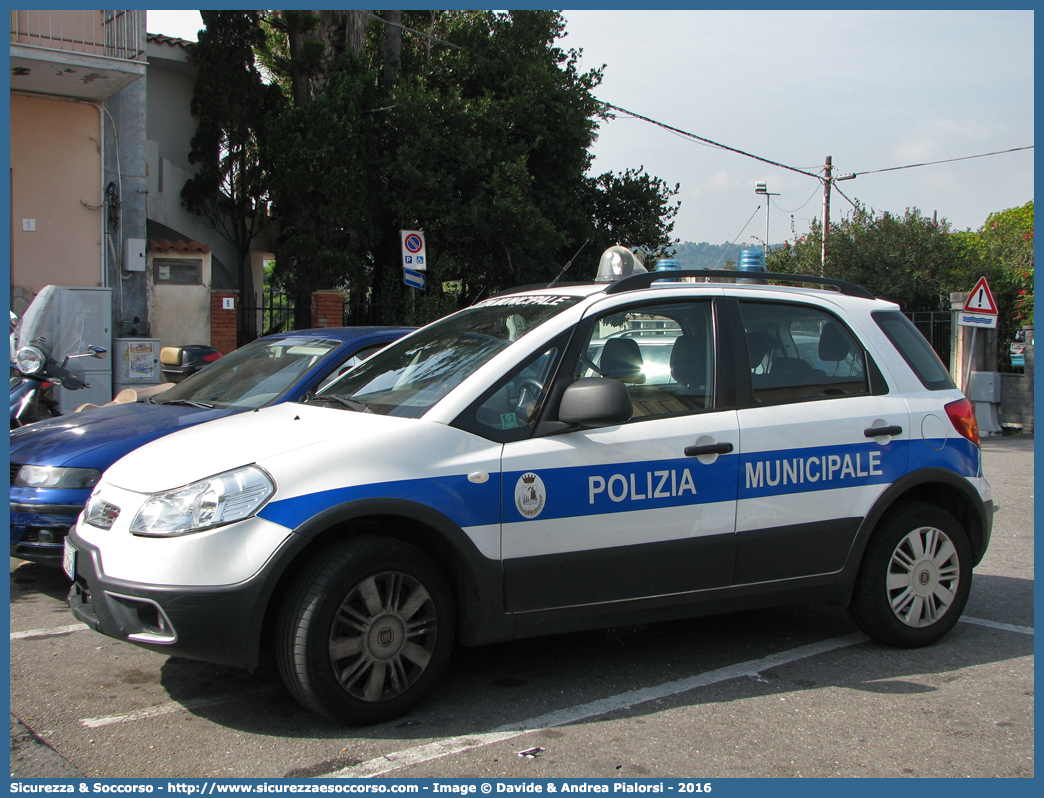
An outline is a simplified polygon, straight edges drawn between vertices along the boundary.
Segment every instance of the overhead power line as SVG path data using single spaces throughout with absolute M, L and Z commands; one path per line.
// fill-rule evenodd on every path
M 832 156 L 827 156 L 822 174 L 791 166 L 733 147 L 712 140 L 653 119 L 599 99 L 600 104 L 605 108 L 654 125 L 677 135 L 712 147 L 731 152 L 792 172 L 817 179 L 822 185 L 824 194 L 823 211 L 823 236 L 821 258 L 821 270 L 825 268 L 827 235 L 829 225 L 830 193 L 838 181 L 853 179 L 858 176 L 954 162 L 1033 149 L 1033 145 L 988 153 L 853 173 L 832 176 Z M 467 52 L 467 49 L 432 35 L 390 21 L 369 11 L 363 11 L 367 16 L 388 25 L 395 25 L 403 30 L 442 45 Z M 838 189 L 838 193 L 855 208 L 857 204 Z M 771 205 L 771 195 L 767 199 Z
M 793 214 L 805 207 L 816 195 L 820 189 L 817 187 L 805 202 L 796 208 L 788 210 L 780 207 L 778 202 L 773 201 L 772 204 L 776 206 L 778 210 L 788 214 Z
M 628 110 L 604 101 L 598 101 L 604 106 L 613 110 L 655 125 L 669 131 L 694 140 L 699 141 L 724 150 L 732 152 L 784 169 L 818 179 L 822 179 L 819 175 L 793 167 L 732 147 L 714 141 L 706 138 L 680 129 Z
M 948 159 L 887 168 L 876 170 L 857 172 L 853 173 L 857 176 L 919 167 L 923 166 L 940 164 L 985 157 L 1027 150 L 1034 149 L 1034 144 L 1029 146 L 1019 147 L 1006 150 Z
M 852 208 L 858 208 L 857 204 L 841 191 L 835 184 L 834 189 L 836 191 L 854 207 Z
M 676 134 L 725 150 L 732 152 L 797 173 L 823 180 L 822 176 L 799 168 L 790 166 L 732 147 L 720 143 L 672 126 L 604 101 L 598 101 L 606 107 L 657 126 Z M 1034 144 L 1005 150 L 968 156 L 873 170 L 854 172 L 852 176 L 858 176 L 954 162 L 1034 149 Z
M 657 126 L 682 137 L 698 141 L 713 147 L 732 152 L 790 171 L 821 180 L 830 179 L 809 171 L 777 162 L 712 140 L 653 119 L 605 101 L 599 101 L 604 107 Z M 1033 149 L 1033 145 L 975 155 L 852 173 L 852 176 L 866 175 L 979 158 Z M 397 27 L 414 35 L 457 50 L 465 50 L 465 48 L 441 38 L 388 20 L 369 11 L 360 12 L 373 20 Z M 850 202 L 849 197 L 844 198 Z

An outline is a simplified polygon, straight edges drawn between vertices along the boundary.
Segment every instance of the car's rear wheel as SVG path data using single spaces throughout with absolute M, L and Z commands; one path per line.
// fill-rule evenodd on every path
M 451 590 L 436 565 L 417 548 L 396 540 L 362 536 L 341 542 L 319 553 L 294 581 L 281 611 L 278 626 L 278 663 L 283 680 L 298 700 L 308 708 L 331 719 L 353 726 L 385 721 L 407 712 L 428 694 L 444 670 L 452 650 L 455 624 Z
M 884 519 L 868 544 L 850 607 L 850 614 L 861 630 L 874 639 L 894 646 L 913 647 L 928 645 L 940 639 L 956 624 L 967 602 L 972 578 L 972 557 L 967 533 L 953 516 L 937 506 L 921 502 L 911 502 L 903 505 Z

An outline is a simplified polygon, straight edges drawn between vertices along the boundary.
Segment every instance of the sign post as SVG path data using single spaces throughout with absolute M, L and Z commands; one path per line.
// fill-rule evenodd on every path
M 426 286 L 426 269 L 427 263 L 426 248 L 423 231 L 401 230 L 402 252 L 404 275 L 404 281 L 407 286 L 424 290 Z
M 995 329 L 997 327 L 999 312 L 995 301 L 985 277 L 981 277 L 965 300 L 964 308 L 958 315 L 958 326 L 972 327 L 972 335 L 968 353 L 967 365 L 964 370 L 963 392 L 967 395 L 969 387 L 972 368 L 974 361 L 977 338 L 979 328 Z

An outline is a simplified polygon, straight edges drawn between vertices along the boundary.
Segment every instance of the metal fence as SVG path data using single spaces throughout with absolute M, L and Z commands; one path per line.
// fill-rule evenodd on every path
M 257 336 L 267 335 L 271 333 L 288 331 L 294 329 L 294 304 L 293 299 L 282 293 L 271 294 L 266 290 L 261 306 L 245 306 L 244 312 L 247 319 L 254 321 L 253 328 Z
M 343 326 L 365 326 L 377 324 L 377 307 L 367 298 L 357 301 L 353 301 L 353 295 L 349 294 L 343 308 Z
M 904 313 L 921 332 L 944 363 L 949 367 L 950 363 L 952 340 L 952 322 L 953 314 L 949 311 L 914 311 Z

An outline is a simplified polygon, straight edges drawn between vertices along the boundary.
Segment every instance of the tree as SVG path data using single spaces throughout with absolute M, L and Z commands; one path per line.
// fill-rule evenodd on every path
M 921 215 L 917 209 L 907 209 L 902 216 L 875 212 L 859 204 L 851 216 L 831 226 L 828 237 L 827 276 L 839 277 L 865 286 L 874 294 L 895 301 L 906 311 L 949 310 L 949 293 L 970 291 L 981 276 L 986 278 L 1000 310 L 997 334 L 999 342 L 1011 341 L 1020 328 L 1033 323 L 1034 204 L 1032 200 L 1023 206 L 991 214 L 979 230 L 953 232 L 945 219 L 938 223 Z M 808 234 L 769 253 L 768 271 L 819 274 L 821 226 L 815 219 Z M 1006 347 L 999 349 L 1002 360 L 1008 356 Z
M 486 12 L 441 12 L 431 27 L 442 42 L 431 47 L 413 38 L 402 46 L 402 75 L 393 93 L 394 103 L 388 114 L 386 194 L 390 228 L 424 226 L 432 252 L 437 254 L 436 281 L 457 281 L 462 305 L 509 286 L 552 280 L 587 241 L 584 258 L 595 264 L 604 245 L 620 242 L 657 251 L 670 244 L 672 189 L 639 169 L 591 178 L 591 147 L 606 109 L 593 96 L 603 70 L 579 71 L 580 53 L 562 50 L 554 44 L 565 32 L 561 15 L 546 11 L 523 11 L 501 14 Z M 376 259 L 375 269 L 397 268 L 397 258 L 386 256 Z
M 991 273 L 991 288 L 997 297 L 1006 300 L 1001 303 L 1012 312 L 1014 322 L 1020 326 L 1034 323 L 1034 204 L 1032 200 L 1022 206 L 991 214 L 977 233 L 971 234 L 969 243 L 978 256 L 983 268 Z
M 363 112 L 372 106 L 376 89 L 367 70 L 353 52 L 345 51 L 326 82 L 324 94 L 301 106 L 290 107 L 269 123 L 268 133 L 274 145 L 271 150 L 273 205 L 280 221 L 280 235 L 276 250 L 276 280 L 294 296 L 295 326 L 300 329 L 311 325 L 310 297 L 315 290 L 344 286 L 365 281 L 366 264 L 375 234 L 374 217 L 378 200 L 373 191 L 373 165 L 378 158 L 373 150 L 372 117 Z
M 257 12 L 201 11 L 205 27 L 196 43 L 188 46 L 188 54 L 198 68 L 190 109 L 197 126 L 190 145 L 189 162 L 199 165 L 195 175 L 185 183 L 181 196 L 185 207 L 198 215 L 235 247 L 237 284 L 244 299 L 251 291 L 250 250 L 252 242 L 269 223 L 267 173 L 263 159 L 265 119 L 277 112 L 282 98 L 278 91 L 264 84 L 254 62 L 253 48 L 261 43 Z M 238 303 L 237 326 L 240 343 L 255 337 L 245 300 Z
M 564 33 L 564 18 L 551 11 L 492 12 L 488 11 L 401 12 L 403 37 L 386 36 L 394 12 L 379 18 L 365 12 L 286 11 L 264 13 L 257 57 L 286 99 L 279 113 L 267 119 L 265 153 L 273 211 L 281 224 L 274 279 L 295 295 L 295 325 L 309 325 L 310 293 L 318 288 L 344 287 L 357 296 L 368 292 L 383 322 L 423 321 L 418 312 L 444 312 L 443 283 L 454 283 L 453 301 L 463 306 L 497 290 L 521 283 L 551 281 L 582 246 L 591 273 L 603 246 L 619 242 L 657 254 L 670 246 L 677 190 L 639 169 L 592 177 L 590 147 L 607 112 L 591 93 L 601 80 L 601 69 L 580 72 L 580 53 L 555 46 Z M 427 232 L 429 301 L 418 303 L 402 285 L 399 230 L 418 228 Z
M 265 19 L 267 33 L 259 60 L 268 67 L 289 97 L 290 105 L 277 118 L 269 119 L 272 203 L 281 222 L 274 279 L 294 296 L 295 327 L 311 327 L 311 295 L 315 290 L 358 283 L 363 279 L 363 264 L 372 239 L 374 200 L 371 190 L 372 137 L 367 113 L 375 106 L 375 82 L 364 58 L 366 12 L 341 10 L 271 12 Z
M 1011 341 L 1020 329 L 1034 323 L 1034 204 L 1032 200 L 1022 206 L 990 214 L 982 227 L 976 232 L 966 231 L 954 235 L 956 245 L 963 253 L 966 266 L 960 280 L 952 290 L 969 291 L 980 276 L 986 277 L 999 308 L 998 335 L 1001 342 Z M 1001 356 L 1006 357 L 1006 349 L 1001 347 Z
M 607 247 L 619 244 L 642 248 L 653 258 L 665 254 L 677 242 L 672 237 L 673 219 L 677 214 L 680 203 L 671 204 L 671 200 L 680 190 L 678 183 L 672 189 L 660 178 L 646 174 L 643 166 L 616 174 L 604 173 L 591 181 L 593 216 L 592 220 L 598 237 L 593 251 L 599 254 Z
M 862 285 L 876 295 L 897 302 L 906 310 L 948 310 L 948 295 L 957 278 L 966 267 L 963 255 L 952 240 L 949 223 L 944 219 L 938 222 L 922 215 L 918 208 L 909 208 L 901 215 L 885 212 L 877 213 L 858 202 L 850 215 L 832 224 L 828 234 L 825 276 L 843 279 Z M 820 271 L 822 226 L 820 220 L 813 220 L 809 234 L 768 253 L 769 271 L 819 275 Z

